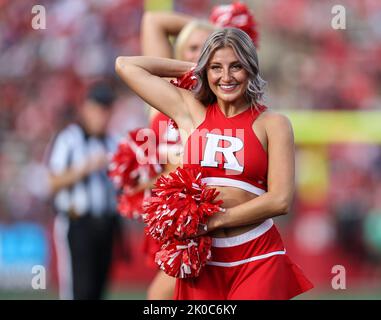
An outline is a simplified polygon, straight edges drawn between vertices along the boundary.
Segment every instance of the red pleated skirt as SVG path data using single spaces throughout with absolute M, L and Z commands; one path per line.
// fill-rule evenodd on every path
M 279 300 L 290 299 L 313 288 L 313 284 L 308 280 L 299 267 L 291 261 L 285 249 L 280 235 L 272 219 L 268 219 L 259 226 L 243 234 L 228 238 L 213 238 L 212 253 L 212 258 L 203 269 L 197 278 L 177 279 L 174 298 L 178 300 Z

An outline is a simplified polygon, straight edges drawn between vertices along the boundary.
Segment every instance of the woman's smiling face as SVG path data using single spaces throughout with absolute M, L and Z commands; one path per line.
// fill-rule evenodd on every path
M 238 105 L 247 103 L 245 96 L 245 92 L 248 84 L 248 73 L 243 67 L 235 53 L 231 47 L 225 47 L 215 51 L 208 63 L 207 72 L 208 83 L 210 88 L 217 98 L 217 102 L 232 103 Z

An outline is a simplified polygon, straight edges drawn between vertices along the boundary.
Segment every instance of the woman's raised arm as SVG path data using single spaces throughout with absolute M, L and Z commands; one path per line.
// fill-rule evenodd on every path
M 142 54 L 148 56 L 168 57 L 166 58 L 173 57 L 173 50 L 172 45 L 170 42 L 169 36 L 177 36 L 184 26 L 192 20 L 191 16 L 179 13 L 171 12 L 154 12 L 148 11 L 144 13 L 141 26 Z
M 192 98 L 192 94 L 187 90 L 176 87 L 161 77 L 175 78 L 181 76 L 196 65 L 193 63 L 164 58 L 139 56 L 131 57 L 117 57 L 115 67 L 117 73 L 121 78 L 136 94 L 153 107 L 162 112 L 177 122 L 185 116 L 189 116 L 187 102 Z

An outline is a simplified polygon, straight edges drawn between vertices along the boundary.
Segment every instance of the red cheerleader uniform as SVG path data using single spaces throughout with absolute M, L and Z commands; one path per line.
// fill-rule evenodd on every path
M 306 278 L 300 268 L 290 260 L 278 231 L 272 219 L 268 219 L 260 225 L 249 231 L 234 237 L 212 239 L 212 254 L 211 259 L 196 278 L 177 279 L 174 299 L 249 299 L 289 299 L 306 291 L 313 287 L 312 283 Z M 197 168 L 203 171 L 203 182 L 212 186 L 233 186 L 260 195 L 267 191 L 267 177 L 268 159 L 266 153 L 252 128 L 253 123 L 259 115 L 267 107 L 261 106 L 257 109 L 252 107 L 232 117 L 226 117 L 216 103 L 208 106 L 205 119 L 201 125 L 191 134 L 186 143 L 184 157 L 184 167 Z
M 151 124 L 151 128 L 155 134 L 156 140 L 157 159 L 159 160 L 159 164 L 162 165 L 166 164 L 167 158 L 168 153 L 172 152 L 176 153 L 182 151 L 182 147 L 180 138 L 178 130 L 173 126 L 169 117 L 159 111 L 152 119 Z M 160 244 L 154 239 L 149 235 L 145 235 L 143 243 L 143 251 L 146 257 L 146 264 L 150 267 L 154 268 L 158 268 L 158 266 L 155 262 L 155 257 L 156 253 L 160 250 Z

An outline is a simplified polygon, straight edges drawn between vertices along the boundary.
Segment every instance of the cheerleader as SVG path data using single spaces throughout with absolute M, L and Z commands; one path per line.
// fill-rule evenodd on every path
M 184 167 L 196 168 L 204 172 L 204 182 L 218 190 L 225 209 L 210 218 L 205 229 L 199 235 L 207 234 L 212 236 L 212 254 L 210 260 L 197 278 L 177 279 L 174 299 L 289 299 L 314 287 L 300 269 L 289 257 L 272 218 L 289 213 L 294 193 L 294 143 L 292 126 L 286 117 L 270 110 L 260 103 L 265 82 L 260 76 L 256 49 L 250 37 L 244 32 L 235 28 L 226 28 L 212 33 L 206 41 L 197 64 L 175 60 L 151 57 L 118 57 L 116 61 L 116 71 L 125 83 L 145 101 L 174 120 L 182 131 L 186 133 L 184 152 Z M 178 77 L 193 69 L 199 83 L 193 92 L 173 86 L 162 77 Z

